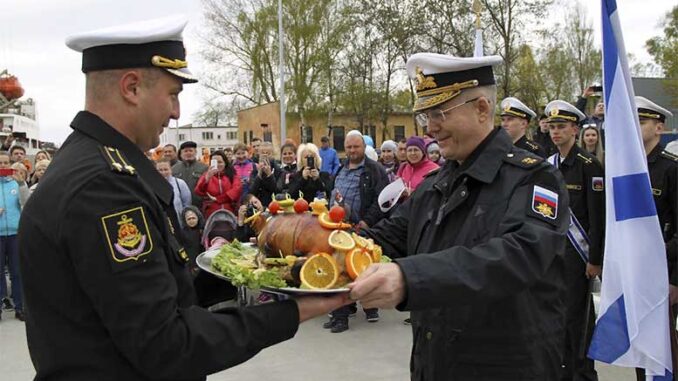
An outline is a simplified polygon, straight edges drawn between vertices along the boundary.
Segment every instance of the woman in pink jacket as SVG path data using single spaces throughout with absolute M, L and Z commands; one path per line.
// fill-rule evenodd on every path
M 212 153 L 210 157 L 212 163 L 216 163 L 216 167 L 211 166 L 200 178 L 195 189 L 195 193 L 199 196 L 203 197 L 202 211 L 206 219 L 217 210 L 224 209 L 234 213 L 237 204 L 241 195 L 242 188 L 239 176 L 237 176 L 232 164 L 228 161 L 223 151 L 217 150 Z
M 439 167 L 438 165 L 428 159 L 426 155 L 425 143 L 423 138 L 416 136 L 412 136 L 407 141 L 406 145 L 407 161 L 401 165 L 396 175 L 401 178 L 407 187 L 407 195 L 411 194 L 423 180 L 425 175 Z

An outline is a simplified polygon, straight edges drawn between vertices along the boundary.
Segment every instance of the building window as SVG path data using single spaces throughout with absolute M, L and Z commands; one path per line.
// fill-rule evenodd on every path
M 213 140 L 213 132 L 202 132 L 202 139 L 205 140 Z
M 272 142 L 272 132 L 270 126 L 267 124 L 263 124 L 263 122 L 260 126 L 262 130 L 263 141 L 268 142 Z
M 251 143 L 253 141 L 254 135 L 252 130 L 248 131 L 249 133 L 249 142 Z
M 403 126 L 394 126 L 394 138 L 395 142 L 399 142 L 400 140 L 405 138 L 405 127 Z
M 303 134 L 302 139 L 302 143 L 312 143 L 313 141 L 313 127 L 311 126 L 304 126 Z
M 377 140 L 376 133 L 376 126 L 372 125 L 368 126 L 365 126 L 365 134 L 370 136 L 376 144 L 376 138 Z
M 226 139 L 229 140 L 237 140 L 237 132 L 227 132 L 226 135 Z
M 178 136 L 178 140 L 183 142 L 185 139 L 185 134 L 179 134 Z
M 221 135 L 217 135 L 217 140 L 221 140 Z
M 345 132 L 345 128 L 342 126 L 335 126 L 333 127 L 332 128 L 332 135 L 333 147 L 338 151 L 342 152 L 345 150 L 344 146 Z
M 248 140 L 247 139 L 247 131 L 243 131 L 243 143 L 246 144 L 247 144 Z

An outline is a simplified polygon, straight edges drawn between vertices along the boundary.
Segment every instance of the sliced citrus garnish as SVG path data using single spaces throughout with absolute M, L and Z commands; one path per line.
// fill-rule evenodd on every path
M 370 253 L 361 248 L 356 248 L 351 251 L 345 256 L 345 260 L 346 270 L 350 278 L 354 280 L 370 265 L 374 262 Z
M 374 247 L 374 241 L 371 239 L 365 238 L 360 236 L 355 233 L 352 233 L 351 236 L 354 240 L 356 244 L 358 247 L 367 249 L 368 251 L 372 251 Z
M 312 256 L 305 261 L 300 272 L 300 279 L 303 287 L 311 289 L 328 289 L 332 287 L 336 284 L 339 275 L 339 271 L 336 260 L 330 255 L 326 253 L 319 253 Z
M 330 235 L 328 239 L 329 245 L 335 249 L 341 251 L 349 251 L 355 247 L 355 243 L 351 235 L 346 232 L 342 230 L 334 230 Z
M 329 216 L 329 213 L 325 212 L 322 212 L 318 217 L 319 224 L 323 227 L 327 229 L 347 229 L 351 227 L 351 225 L 347 223 L 336 223 L 331 220 Z
M 372 251 L 372 258 L 374 263 L 379 263 L 381 262 L 382 254 L 383 254 L 382 249 L 380 246 L 375 244 Z

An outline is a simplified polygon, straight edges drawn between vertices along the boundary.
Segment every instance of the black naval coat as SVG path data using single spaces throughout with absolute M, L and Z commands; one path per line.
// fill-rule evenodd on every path
M 559 168 L 565 180 L 570 199 L 570 209 L 588 235 L 589 241 L 589 263 L 595 265 L 602 265 L 604 238 L 605 215 L 604 184 L 604 172 L 599 160 L 575 144 L 569 152 L 566 158 L 560 163 Z M 573 262 L 579 263 L 584 266 L 583 260 L 575 254 Z M 584 276 L 583 269 L 579 275 Z
M 19 231 L 20 261 L 28 313 L 26 323 L 29 350 L 37 373 L 35 380 L 204 380 L 205 376 L 247 360 L 266 347 L 294 336 L 298 326 L 298 310 L 295 302 L 290 301 L 243 309 L 228 309 L 216 314 L 195 306 L 195 295 L 186 266 L 188 258 L 178 239 L 177 218 L 172 208 L 172 191 L 170 185 L 157 171 L 141 150 L 97 116 L 88 112 L 80 112 L 71 124 L 74 130 L 55 157 L 40 186 L 29 200 L 22 214 Z
M 513 144 L 518 147 L 526 150 L 542 158 L 546 158 L 547 156 L 546 152 L 544 151 L 540 145 L 532 141 L 528 140 L 526 136 L 524 135 Z
M 428 175 L 411 197 L 395 210 L 393 215 L 366 231 L 401 268 L 406 282 L 406 299 L 397 309 L 411 311 L 413 342 L 411 362 L 411 379 L 416 381 L 557 380 L 562 360 L 565 317 L 563 271 L 563 254 L 569 220 L 567 192 L 561 174 L 541 158 L 514 146 L 508 134 L 502 129 L 495 129 L 461 166 L 451 159 L 440 169 Z M 550 196 L 550 206 L 543 202 L 544 195 Z
M 678 239 L 676 235 L 678 223 L 678 156 L 664 150 L 663 146 L 657 144 L 653 150 L 647 156 L 649 173 L 651 182 L 653 195 L 659 219 L 667 249 L 667 255 L 669 270 L 669 277 L 671 285 L 678 285 L 678 273 L 677 268 L 678 260 Z

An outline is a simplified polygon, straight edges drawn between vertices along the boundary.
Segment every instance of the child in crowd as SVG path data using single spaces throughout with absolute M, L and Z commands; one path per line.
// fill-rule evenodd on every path
M 203 250 L 201 243 L 202 234 L 204 226 L 204 217 L 197 207 L 191 205 L 183 209 L 181 218 L 183 225 L 182 231 L 184 238 L 184 248 L 189 256 L 190 260 L 189 270 L 194 277 L 198 274 L 198 268 L 196 262 L 196 258 Z
M 249 158 L 248 148 L 245 144 L 239 143 L 233 146 L 234 156 L 234 160 L 233 165 L 237 175 L 240 179 L 242 188 L 241 194 L 245 195 L 249 193 L 250 183 L 250 177 L 255 168 L 254 163 Z
M 440 147 L 436 141 L 433 141 L 429 142 L 426 148 L 427 148 L 427 155 L 429 160 L 436 164 L 440 166 L 444 165 L 446 159 L 442 158 L 440 151 Z

